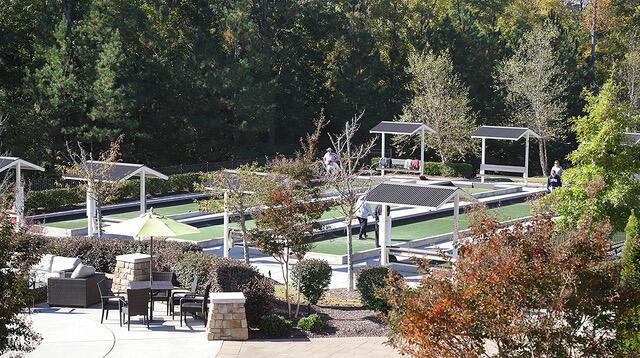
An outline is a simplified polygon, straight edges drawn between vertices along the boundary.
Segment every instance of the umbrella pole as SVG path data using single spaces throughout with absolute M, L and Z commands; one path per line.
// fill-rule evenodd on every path
M 152 271 L 153 273 L 153 238 L 154 237 L 150 236 L 150 286 L 152 286 L 153 280 Z

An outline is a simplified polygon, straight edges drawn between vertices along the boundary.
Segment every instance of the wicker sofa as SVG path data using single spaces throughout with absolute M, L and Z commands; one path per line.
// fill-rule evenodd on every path
M 47 301 L 49 306 L 80 307 L 88 307 L 100 302 L 101 297 L 98 287 L 98 283 L 105 278 L 104 273 L 96 273 L 92 275 L 84 278 L 60 278 L 52 277 L 48 279 L 47 292 Z

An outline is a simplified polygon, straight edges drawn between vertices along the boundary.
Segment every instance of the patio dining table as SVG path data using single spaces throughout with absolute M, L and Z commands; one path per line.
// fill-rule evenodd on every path
M 169 291 L 169 296 L 174 287 L 171 281 L 154 281 L 153 282 L 147 281 L 133 281 L 129 282 L 128 287 L 131 289 L 141 289 L 150 288 L 152 292 L 155 291 Z M 151 300 L 151 307 L 150 311 L 149 320 L 152 321 L 153 319 L 153 312 L 154 302 L 155 301 Z

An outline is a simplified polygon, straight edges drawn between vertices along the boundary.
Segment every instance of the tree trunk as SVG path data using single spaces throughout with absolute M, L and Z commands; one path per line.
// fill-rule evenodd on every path
M 540 163 L 543 175 L 543 176 L 547 177 L 549 174 L 548 175 L 547 163 L 546 144 L 546 140 L 541 138 L 538 140 L 539 146 L 539 155 Z
M 288 258 L 287 252 L 285 252 L 285 257 L 283 261 L 283 273 L 285 288 L 285 295 L 287 304 L 288 312 L 288 318 L 290 319 L 292 318 L 291 309 L 291 304 L 289 294 L 289 284 L 288 286 L 289 281 Z
M 240 223 L 241 230 L 243 234 L 243 252 L 245 263 L 250 264 L 250 255 L 248 245 L 247 236 L 247 232 L 244 213 L 240 213 L 239 223 Z
M 96 201 L 96 206 L 97 210 L 96 211 L 97 229 L 98 233 L 97 232 L 97 237 L 100 238 L 102 234 L 102 218 L 101 205 L 99 201 L 97 199 Z
M 352 235 L 352 224 L 350 219 L 347 224 L 347 262 L 348 268 L 347 266 L 348 278 L 348 291 L 353 291 L 354 285 L 353 259 L 352 258 L 353 254 Z

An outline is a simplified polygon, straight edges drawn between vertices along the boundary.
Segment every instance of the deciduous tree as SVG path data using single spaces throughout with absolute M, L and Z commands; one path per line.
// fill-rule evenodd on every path
M 399 120 L 405 122 L 416 122 L 423 123 L 435 130 L 435 133 L 427 133 L 426 144 L 434 149 L 440 158 L 444 162 L 462 158 L 473 151 L 473 142 L 469 140 L 475 126 L 475 115 L 472 111 L 468 94 L 468 89 L 455 72 L 448 51 L 438 55 L 429 49 L 424 52 L 411 54 L 407 71 L 413 77 L 407 86 L 413 96 L 409 104 L 405 106 Z M 408 136 L 397 136 L 396 143 L 401 145 L 408 140 Z M 412 149 L 421 148 L 414 140 Z
M 544 176 L 548 176 L 547 141 L 562 138 L 566 127 L 563 117 L 566 109 L 566 103 L 562 100 L 566 90 L 566 85 L 563 79 L 564 73 L 558 62 L 558 56 L 554 47 L 554 43 L 559 35 L 558 29 L 548 21 L 542 26 L 536 26 L 524 36 L 522 43 L 513 56 L 504 62 L 498 69 L 498 77 L 507 92 L 507 99 L 512 111 L 512 121 L 517 125 L 530 128 L 542 137 L 538 140 L 540 165 Z

